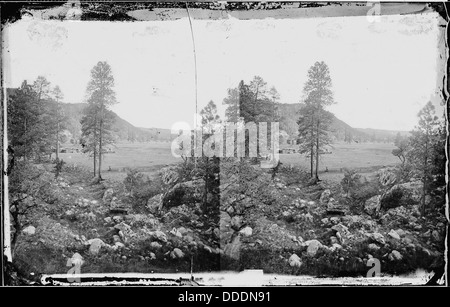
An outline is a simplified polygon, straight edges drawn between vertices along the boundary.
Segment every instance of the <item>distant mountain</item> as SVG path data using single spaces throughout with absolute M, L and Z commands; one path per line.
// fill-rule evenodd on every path
M 170 129 L 148 128 L 142 128 L 136 127 L 113 112 L 115 119 L 112 129 L 112 133 L 116 141 L 146 142 L 151 141 L 169 141 L 173 138 L 170 133 Z M 80 121 L 83 115 L 83 110 L 87 104 L 84 103 L 63 103 L 62 106 L 64 113 L 67 118 L 67 129 L 70 133 L 73 141 L 78 142 L 81 136 L 81 126 Z
M 339 119 L 331 113 L 332 121 L 330 129 L 330 133 L 334 140 L 335 141 L 360 142 L 393 142 L 398 132 L 402 135 L 407 135 L 409 132 L 374 129 L 366 128 L 368 129 L 354 128 L 343 121 Z M 280 130 L 284 130 L 291 138 L 296 138 L 298 134 L 298 129 L 297 120 L 299 116 L 299 111 L 302 105 L 301 103 L 296 103 L 294 104 L 279 104 L 278 107 L 280 118 Z

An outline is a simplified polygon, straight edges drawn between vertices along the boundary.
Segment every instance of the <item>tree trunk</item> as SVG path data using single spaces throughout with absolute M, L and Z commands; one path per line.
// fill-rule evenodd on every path
M 318 117 L 317 128 L 316 145 L 316 165 L 315 174 L 315 178 L 318 182 L 319 178 L 318 176 L 319 162 L 319 126 L 320 124 L 319 119 Z
M 310 174 L 311 178 L 312 178 L 314 174 L 313 175 L 314 169 L 314 147 L 313 143 L 311 143 L 310 164 L 311 164 L 310 167 Z
M 96 158 L 97 160 L 96 153 L 96 146 L 94 143 L 94 160 L 93 158 L 94 162 L 93 160 L 94 172 L 94 179 L 96 176 Z
M 428 156 L 428 134 L 426 137 L 425 147 L 424 160 L 424 170 L 423 174 L 424 178 L 423 177 L 422 204 L 422 216 L 425 216 L 426 198 L 426 193 L 428 181 Z
M 99 140 L 99 160 L 98 173 L 98 177 L 100 181 L 101 179 L 101 171 L 102 153 L 102 119 L 100 119 L 100 123 Z
M 56 138 L 56 159 L 58 162 L 59 158 L 59 132 L 60 126 L 58 121 L 57 125 Z

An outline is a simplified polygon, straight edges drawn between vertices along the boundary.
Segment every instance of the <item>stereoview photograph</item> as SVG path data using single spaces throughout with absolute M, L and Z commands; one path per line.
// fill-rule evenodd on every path
M 55 3 L 35 2 L 2 3 L 2 192 L 4 275 L 6 285 L 79 285 L 120 284 L 229 286 L 346 285 L 445 285 L 448 211 L 446 199 L 447 79 L 448 42 L 446 37 L 449 7 L 443 3 L 343 2 L 107 2 L 73 1 Z

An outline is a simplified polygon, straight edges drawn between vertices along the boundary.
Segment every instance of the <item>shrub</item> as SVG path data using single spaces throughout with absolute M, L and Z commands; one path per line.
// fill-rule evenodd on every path
M 341 187 L 344 193 L 348 196 L 352 196 L 353 193 L 358 190 L 361 185 L 361 175 L 359 174 L 354 170 L 345 169 L 344 172 L 344 177 L 341 181 Z
M 286 185 L 298 184 L 307 182 L 310 178 L 309 174 L 304 170 L 298 167 L 285 166 L 281 166 L 279 170 L 279 175 L 283 178 L 286 183 Z
M 129 192 L 129 196 L 134 209 L 140 212 L 146 204 L 149 199 L 154 196 L 163 192 L 163 184 L 160 178 L 156 177 L 151 180 L 151 179 L 136 170 L 129 169 L 127 175 L 123 182 L 125 189 Z
M 388 192 L 381 200 L 381 208 L 386 210 L 389 209 L 397 207 L 402 205 L 402 199 L 404 195 L 404 191 L 400 188 L 395 188 Z

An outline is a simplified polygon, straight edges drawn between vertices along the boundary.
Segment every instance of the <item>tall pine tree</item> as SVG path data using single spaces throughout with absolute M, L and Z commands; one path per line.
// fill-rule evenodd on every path
M 114 79 L 110 65 L 107 62 L 101 61 L 91 70 L 91 79 L 88 84 L 87 89 L 88 105 L 85 113 L 81 121 L 82 127 L 82 138 L 89 141 L 85 145 L 85 149 L 94 154 L 94 169 L 98 157 L 98 180 L 102 179 L 101 175 L 102 159 L 105 150 L 105 146 L 113 142 L 111 134 L 111 128 L 114 117 L 109 109 L 112 105 L 116 103 L 116 99 L 114 89 Z M 94 171 L 94 176 L 96 175 Z

